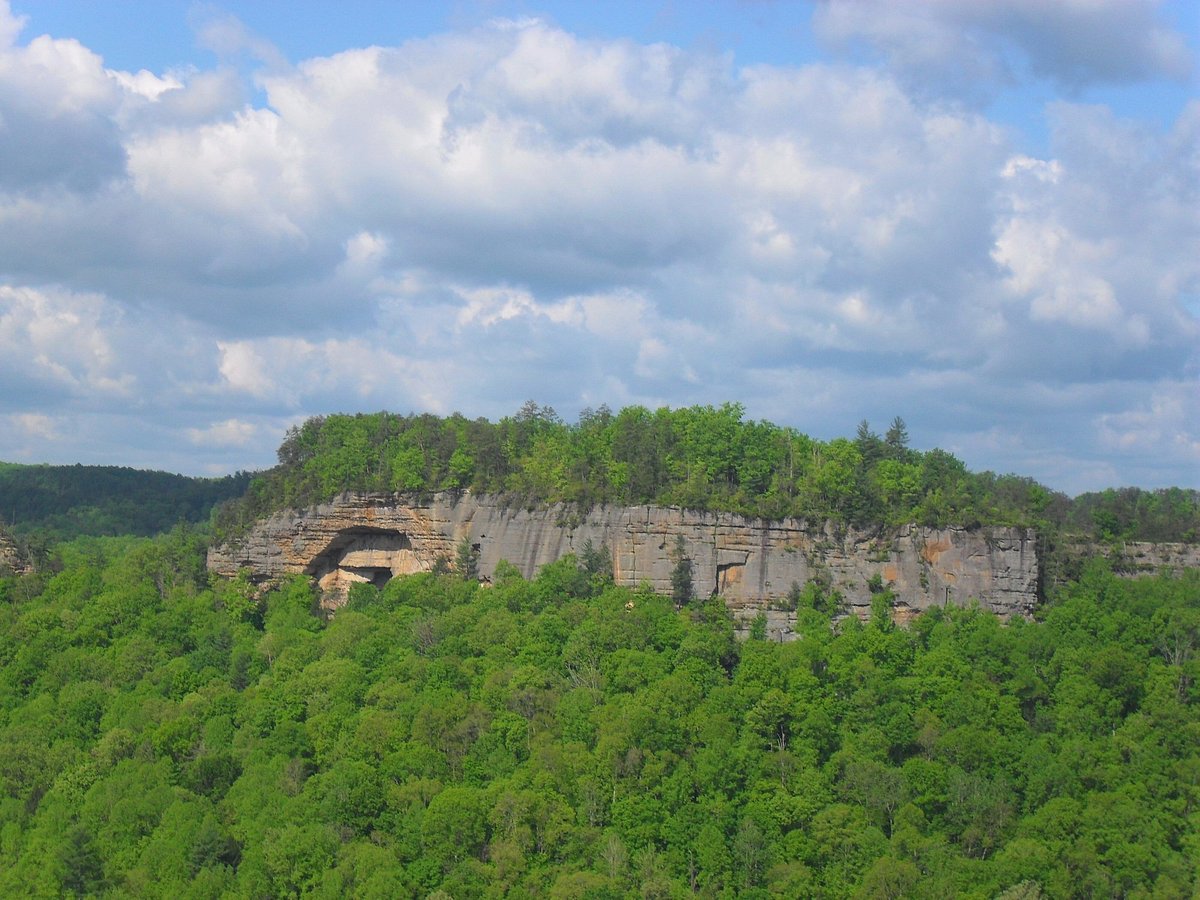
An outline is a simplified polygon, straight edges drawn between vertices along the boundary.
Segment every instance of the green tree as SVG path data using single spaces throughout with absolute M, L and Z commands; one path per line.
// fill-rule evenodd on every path
M 485 795 L 477 789 L 465 786 L 447 787 L 432 799 L 421 820 L 421 836 L 423 852 L 447 872 L 458 862 L 481 854 L 487 840 L 487 803 Z
M 479 545 L 472 543 L 469 537 L 463 537 L 457 545 L 455 559 L 455 570 L 464 581 L 478 581 Z
M 884 440 L 889 457 L 896 459 L 901 459 L 906 455 L 909 441 L 909 436 L 905 422 L 900 416 L 896 416 L 892 421 L 886 434 Z

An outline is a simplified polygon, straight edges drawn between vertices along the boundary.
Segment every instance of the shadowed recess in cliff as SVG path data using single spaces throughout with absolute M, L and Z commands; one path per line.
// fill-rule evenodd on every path
M 305 574 L 315 577 L 324 588 L 332 587 L 331 582 L 368 582 L 380 588 L 396 575 L 421 570 L 412 551 L 412 543 L 407 534 L 395 529 L 366 526 L 357 526 L 340 530 L 324 549 L 305 568 Z

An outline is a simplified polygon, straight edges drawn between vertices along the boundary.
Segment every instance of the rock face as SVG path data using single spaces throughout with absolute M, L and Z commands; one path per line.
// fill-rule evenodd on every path
M 1186 569 L 1200 568 L 1200 545 L 1177 543 L 1123 542 L 1118 546 L 1092 546 L 1091 551 L 1109 557 L 1115 574 L 1129 576 L 1145 575 L 1161 571 L 1179 573 Z
M 0 575 L 10 574 L 22 574 L 28 571 L 29 567 L 12 538 L 4 531 L 0 529 Z
M 791 587 L 820 579 L 841 593 L 853 612 L 865 617 L 872 601 L 868 583 L 876 577 L 896 595 L 894 614 L 900 619 L 933 606 L 976 601 L 1004 617 L 1029 614 L 1037 601 L 1038 563 L 1033 530 L 1011 528 L 969 529 L 905 526 L 885 532 L 860 531 L 796 520 L 765 521 L 726 513 L 705 513 L 653 506 L 596 508 L 586 514 L 561 506 L 530 511 L 508 507 L 493 498 L 442 494 L 422 502 L 401 496 L 357 493 L 305 510 L 281 512 L 259 523 L 242 541 L 209 550 L 208 568 L 229 577 L 246 568 L 257 581 L 269 581 L 295 572 L 315 578 L 330 609 L 344 603 L 350 585 L 358 581 L 382 584 L 395 575 L 431 570 L 439 556 L 452 560 L 461 541 L 466 539 L 478 554 L 480 576 L 488 580 L 503 559 L 531 578 L 540 566 L 582 549 L 586 541 L 611 550 L 616 583 L 633 586 L 646 581 L 657 592 L 669 593 L 680 539 L 683 552 L 692 560 L 695 594 L 721 596 L 740 620 L 752 620 L 760 610 L 768 610 L 768 630 L 773 638 L 787 640 L 795 618 L 780 608 Z

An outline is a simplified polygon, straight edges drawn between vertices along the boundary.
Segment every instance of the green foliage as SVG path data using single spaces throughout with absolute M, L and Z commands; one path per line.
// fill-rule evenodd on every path
M 1197 540 L 1200 533 L 1200 492 L 1179 490 L 1148 492 L 1129 489 L 1084 496 L 1074 503 L 1026 478 L 971 472 L 948 452 L 910 450 L 907 426 L 897 416 L 882 439 L 861 422 L 856 440 L 817 441 L 791 428 L 745 419 L 741 404 L 664 409 L 583 410 L 576 424 L 566 424 L 553 410 L 530 401 L 515 415 L 496 422 L 453 416 L 369 414 L 318 416 L 290 430 L 279 450 L 279 466 L 254 478 L 243 497 L 218 509 L 212 522 L 218 540 L 235 536 L 261 516 L 277 509 L 321 501 L 347 490 L 420 493 L 466 490 L 502 496 L 526 505 L 662 504 L 775 518 L 790 516 L 847 523 L 896 525 L 912 522 L 934 525 L 1022 524 L 1114 539 Z
M 765 612 L 759 611 L 754 618 L 751 623 L 749 634 L 750 639 L 760 641 L 766 639 L 768 622 Z
M 612 584 L 614 580 L 614 566 L 612 554 L 607 545 L 603 544 L 596 548 L 590 538 L 585 541 L 579 556 L 579 563 L 590 579 L 596 586 L 601 587 Z
M 478 571 L 479 549 L 478 545 L 473 545 L 468 537 L 464 537 L 456 547 L 455 564 L 455 572 L 465 581 L 475 581 L 478 577 Z
M 1084 494 L 1073 500 L 1065 522 L 1071 532 L 1091 534 L 1102 540 L 1180 541 L 1193 543 L 1200 540 L 1200 492 L 1176 488 L 1148 491 L 1132 487 Z
M 445 490 L 497 495 L 530 507 L 556 504 L 671 505 L 777 519 L 787 517 L 864 526 L 896 526 L 912 522 L 935 526 L 1022 525 L 1039 527 L 1048 585 L 1078 574 L 1078 554 L 1063 534 L 1110 541 L 1200 541 L 1200 491 L 1178 489 L 1147 491 L 1131 488 L 1086 494 L 1073 501 L 1021 476 L 969 472 L 961 461 L 943 450 L 911 450 L 907 425 L 896 416 L 882 438 L 863 420 L 854 440 L 817 441 L 791 428 L 746 419 L 741 404 L 662 409 L 584 410 L 575 424 L 565 423 L 554 410 L 529 401 L 514 415 L 493 423 L 483 419 L 381 413 L 316 417 L 290 430 L 278 452 L 279 466 L 253 478 L 242 497 L 217 507 L 211 520 L 216 540 L 236 538 L 261 517 L 282 508 L 309 505 L 348 490 L 405 492 L 424 496 Z M 455 570 L 455 560 L 444 561 L 441 571 Z
M 10 526 L 17 538 L 37 556 L 45 553 L 52 544 L 84 535 L 134 535 L 147 536 L 163 532 L 180 522 L 195 524 L 207 521 L 214 506 L 244 494 L 253 476 L 246 472 L 220 478 L 194 478 L 169 473 L 137 470 L 123 467 L 27 465 L 0 463 L 0 524 Z
M 452 574 L 407 576 L 361 590 L 330 620 L 315 614 L 312 588 L 300 577 L 259 598 L 247 583 L 208 584 L 196 535 L 184 529 L 153 539 L 88 539 L 60 546 L 49 573 L 0 606 L 0 895 L 382 896 L 1191 896 L 1200 886 L 1200 574 L 1123 581 L 1099 563 L 1062 588 L 1038 621 L 1003 624 L 979 609 L 936 609 L 906 628 L 893 626 L 882 580 L 872 621 L 830 619 L 831 585 L 819 579 L 796 587 L 798 641 L 735 643 L 730 615 L 718 599 L 676 607 L 671 598 L 614 587 L 605 548 L 586 547 L 526 580 L 509 567 L 488 588 Z

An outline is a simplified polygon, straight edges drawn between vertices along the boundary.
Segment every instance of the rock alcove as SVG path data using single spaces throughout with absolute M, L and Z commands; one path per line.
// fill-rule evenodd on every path
M 344 595 L 353 583 L 368 583 L 381 587 L 397 575 L 414 573 L 424 568 L 415 556 L 409 535 L 396 529 L 363 526 L 341 529 L 323 550 L 314 557 L 305 569 L 305 573 L 315 577 L 323 591 Z

